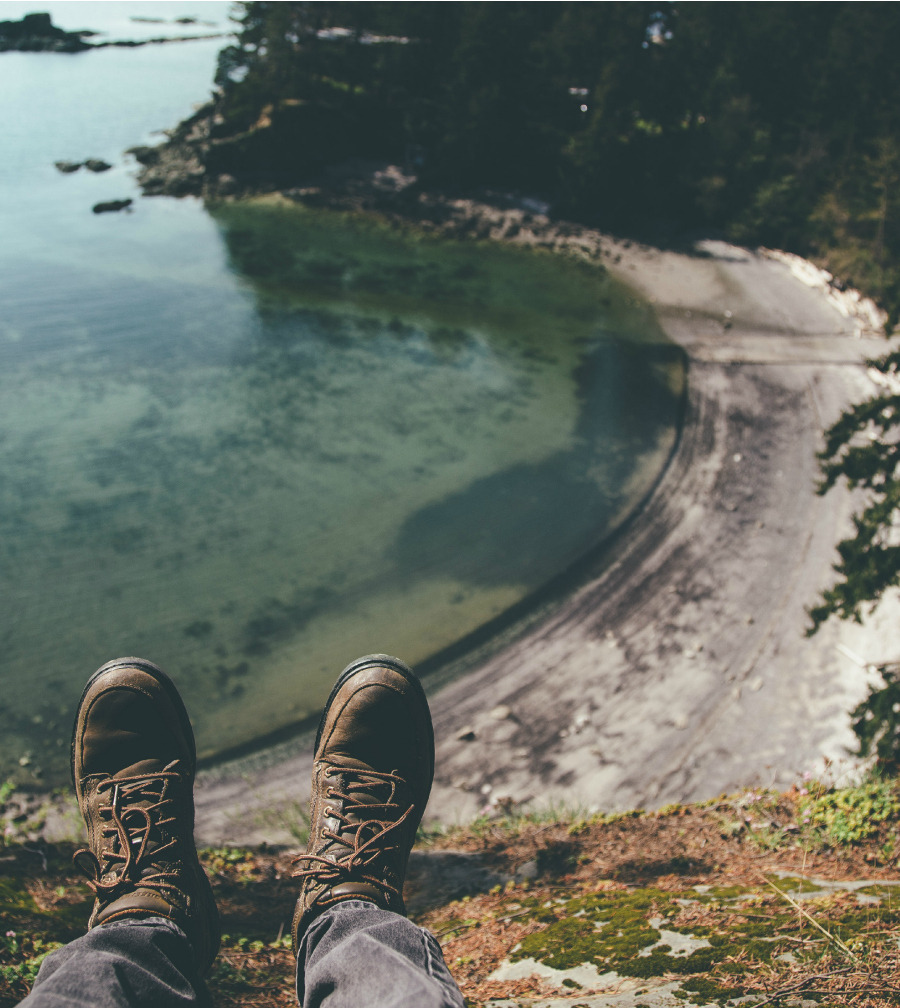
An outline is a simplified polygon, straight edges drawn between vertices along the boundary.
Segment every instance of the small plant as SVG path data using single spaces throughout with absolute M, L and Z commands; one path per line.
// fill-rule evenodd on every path
M 576 835 L 584 831 L 593 823 L 603 821 L 604 816 L 590 812 L 584 808 L 552 805 L 540 808 L 526 808 L 516 807 L 510 800 L 504 800 L 493 806 L 486 807 L 468 826 L 469 831 L 480 839 L 501 834 L 513 839 L 528 827 L 556 824 L 566 827 L 570 835 Z
M 752 841 L 761 851 L 774 851 L 779 849 L 784 842 L 785 836 L 785 832 L 780 829 L 767 826 L 753 828 L 752 824 L 748 824 L 748 831 Z
M 415 840 L 416 847 L 427 847 L 444 838 L 448 833 L 448 828 L 440 822 L 435 822 L 428 825 L 420 824 L 417 829 Z
M 258 813 L 256 817 L 256 824 L 267 829 L 278 830 L 286 832 L 298 847 L 305 848 L 309 837 L 310 816 L 307 803 L 298 801 L 289 801 L 264 812 Z
M 13 991 L 24 996 L 25 992 L 32 986 L 41 964 L 46 956 L 61 946 L 60 942 L 47 942 L 29 935 L 11 930 L 0 932 L 0 978 Z
M 829 841 L 837 845 L 856 843 L 877 832 L 881 823 L 900 816 L 900 805 L 892 782 L 879 779 L 872 779 L 854 787 L 833 790 L 820 794 L 810 794 L 800 798 L 799 811 L 805 825 L 823 832 Z
M 255 861 L 253 853 L 241 847 L 221 847 L 204 849 L 199 852 L 201 860 L 208 871 L 215 875 L 234 875 L 238 880 L 249 881 L 248 877 L 255 869 Z

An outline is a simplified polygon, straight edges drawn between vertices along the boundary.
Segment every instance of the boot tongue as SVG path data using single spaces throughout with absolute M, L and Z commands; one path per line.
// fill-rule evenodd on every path
M 134 850 L 143 842 L 145 855 L 141 876 L 153 873 L 152 855 L 168 838 L 162 835 L 160 828 L 157 824 L 158 814 L 149 813 L 149 824 L 142 812 L 158 804 L 165 791 L 167 782 L 154 782 L 146 795 L 139 790 L 132 792 L 130 782 L 135 778 L 152 777 L 168 769 L 159 760 L 143 759 L 128 766 L 113 774 L 112 781 L 122 781 L 123 793 L 120 794 L 118 811 Z
M 336 772 L 340 772 L 344 769 L 357 770 L 370 773 L 374 770 L 370 765 L 356 758 L 339 753 L 332 758 L 326 761 Z
M 145 759 L 136 762 L 116 772 L 112 777 L 113 780 L 122 780 L 128 778 L 151 775 L 161 773 L 165 768 L 159 760 L 149 759 Z
M 340 777 L 354 806 L 361 806 L 357 810 L 352 812 L 345 808 L 350 823 L 361 823 L 368 819 L 362 807 L 369 806 L 383 806 L 391 792 L 390 783 L 371 776 L 373 770 L 370 765 L 358 759 L 340 754 L 331 764 L 334 773 Z

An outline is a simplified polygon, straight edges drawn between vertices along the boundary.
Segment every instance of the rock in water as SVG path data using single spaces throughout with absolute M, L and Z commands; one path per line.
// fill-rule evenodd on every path
M 26 15 L 19 21 L 0 21 L 0 51 L 16 51 L 37 52 L 41 51 L 60 52 L 78 52 L 92 47 L 81 37 L 92 32 L 68 32 L 53 25 L 49 13 L 31 13 Z
M 120 211 L 129 208 L 134 201 L 130 198 L 125 199 L 108 201 L 98 203 L 93 206 L 93 211 L 95 214 Z

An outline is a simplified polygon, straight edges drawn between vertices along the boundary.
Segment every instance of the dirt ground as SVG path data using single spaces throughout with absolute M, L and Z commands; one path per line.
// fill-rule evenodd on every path
M 593 1008 L 665 1008 L 733 1004 L 732 998 L 750 998 L 749 1003 L 811 1008 L 816 1003 L 882 1008 L 900 1001 L 896 853 L 900 804 L 890 798 L 890 809 L 860 792 L 848 797 L 847 809 L 868 834 L 851 843 L 830 841 L 822 819 L 811 814 L 800 787 L 785 794 L 749 790 L 701 806 L 679 806 L 641 815 L 483 819 L 467 829 L 423 837 L 412 855 L 404 893 L 410 914 L 439 937 L 448 964 L 471 1006 L 554 1008 L 576 1004 Z M 290 924 L 297 892 L 290 850 L 216 847 L 201 851 L 221 915 L 223 944 L 209 980 L 215 1005 L 247 1007 L 294 1004 Z M 82 933 L 91 906 L 87 888 L 71 866 L 72 844 L 31 843 L 0 848 L 0 1008 L 15 1005 L 30 987 L 40 955 Z

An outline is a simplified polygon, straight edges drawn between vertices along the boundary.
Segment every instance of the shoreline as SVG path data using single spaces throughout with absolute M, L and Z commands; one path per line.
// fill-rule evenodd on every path
M 651 495 L 571 589 L 426 679 L 437 739 L 437 775 L 425 822 L 457 823 L 508 810 L 562 805 L 612 811 L 702 799 L 750 785 L 785 787 L 826 760 L 852 770 L 849 710 L 865 696 L 870 666 L 900 652 L 896 599 L 891 599 L 863 627 L 831 621 L 808 641 L 806 610 L 829 583 L 836 543 L 849 531 L 854 498 L 841 487 L 817 498 L 815 453 L 823 431 L 845 407 L 874 391 L 864 361 L 887 351 L 875 309 L 852 292 L 837 292 L 811 264 L 780 252 L 751 252 L 718 242 L 702 242 L 692 254 L 659 250 L 549 219 L 530 210 L 443 199 L 433 228 L 444 233 L 529 244 L 591 257 L 653 304 L 665 333 L 689 355 L 686 413 L 679 441 Z M 202 842 L 290 844 L 304 814 L 312 762 L 312 730 L 264 751 L 200 771 L 197 792 L 197 833 Z
M 612 536 L 515 615 L 467 639 L 471 647 L 451 649 L 450 660 L 424 677 L 435 726 L 438 771 L 424 822 L 452 825 L 528 807 L 618 811 L 700 800 L 752 786 L 786 787 L 831 760 L 831 777 L 859 766 L 846 752 L 853 744 L 849 712 L 865 695 L 875 666 L 900 655 L 900 593 L 887 600 L 862 626 L 829 620 L 813 639 L 805 639 L 806 609 L 830 583 L 837 542 L 849 533 L 855 498 L 840 486 L 821 499 L 815 493 L 822 433 L 844 408 L 876 391 L 865 362 L 888 351 L 877 308 L 853 291 L 840 291 L 814 265 L 789 254 L 704 241 L 689 252 L 662 250 L 549 218 L 539 208 L 419 196 L 413 209 L 393 192 L 370 187 L 354 192 L 313 189 L 287 195 L 292 200 L 377 213 L 446 235 L 531 245 L 598 261 L 653 306 L 664 333 L 687 355 L 685 414 L 675 448 L 649 495 Z M 199 768 L 196 792 L 196 835 L 201 844 L 296 846 L 308 803 L 315 724 L 264 748 Z M 54 801 L 41 833 L 49 840 L 77 833 L 70 805 Z

